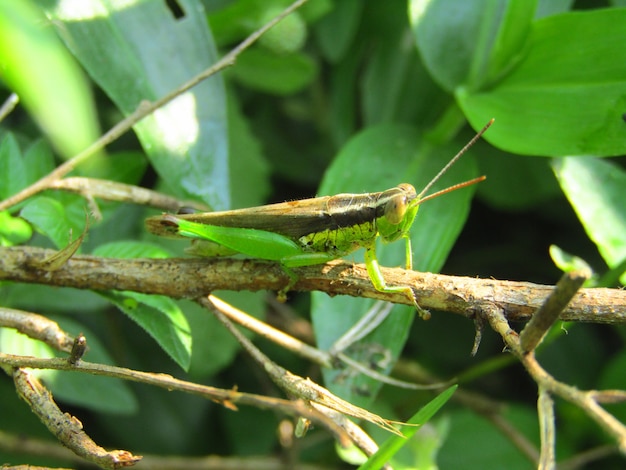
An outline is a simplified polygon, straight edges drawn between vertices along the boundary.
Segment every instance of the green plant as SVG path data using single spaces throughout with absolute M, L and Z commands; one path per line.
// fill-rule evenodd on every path
M 278 311 L 285 331 L 297 327 L 310 308 L 306 296 L 294 295 L 288 311 L 244 290 L 279 290 L 287 280 L 279 267 L 254 261 L 177 259 L 184 246 L 150 237 L 142 227 L 145 217 L 189 205 L 206 210 L 245 207 L 315 195 L 380 191 L 404 182 L 421 188 L 473 133 L 494 117 L 494 126 L 441 181 L 441 187 L 485 173 L 469 218 L 472 191 L 455 192 L 423 206 L 411 232 L 414 268 L 426 274 L 387 270 L 386 281 L 415 285 L 420 305 L 434 312 L 432 321 L 413 324 L 414 311 L 405 297 L 378 293 L 355 260 L 301 268 L 295 290 L 315 290 L 310 303 L 312 325 L 303 336 L 316 339 L 316 348 L 259 340 L 257 346 L 294 374 L 311 377 L 351 404 L 385 417 L 406 418 L 433 398 L 431 392 L 382 385 L 392 370 L 407 382 L 431 383 L 457 376 L 460 386 L 450 403 L 394 456 L 394 468 L 528 468 L 557 461 L 572 468 L 601 457 L 603 468 L 622 467 L 625 443 L 623 402 L 601 411 L 597 403 L 624 399 L 624 290 L 626 253 L 623 160 L 625 148 L 626 10 L 614 7 L 572 11 L 571 2 L 499 1 L 378 2 L 311 0 L 255 43 L 256 32 L 289 1 L 238 0 L 227 5 L 192 2 L 48 2 L 42 0 L 29 8 L 30 2 L 7 2 L 0 7 L 0 76 L 47 138 L 45 143 L 20 109 L 2 121 L 0 129 L 0 276 L 2 293 L 0 363 L 22 389 L 42 390 L 21 367 L 44 367 L 40 378 L 64 406 L 74 406 L 98 443 L 147 454 L 192 456 L 218 453 L 232 464 L 276 465 L 276 416 L 257 406 L 318 420 L 340 436 L 340 432 L 318 409 L 267 397 L 266 374 L 239 353 L 241 344 L 276 378 L 281 372 L 243 338 L 230 336 L 222 327 L 220 312 L 237 315 L 214 298 L 190 302 L 213 291 L 260 319 Z M 21 432 L 32 438 L 45 435 L 8 380 L 2 379 L 0 452 L 19 450 Z M 330 434 L 316 428 L 299 441 L 282 434 L 282 456 L 288 464 L 340 465 Z M 555 292 L 573 294 L 588 277 L 587 286 L 567 307 L 556 299 L 546 325 L 530 326 L 519 340 L 507 322 L 529 320 L 553 288 L 491 279 L 510 278 L 554 284 L 560 273 L 549 259 L 548 246 L 557 266 L 568 272 Z M 334 342 L 366 312 L 381 310 L 372 299 L 400 301 L 376 330 L 341 352 Z M 30 464 L 67 465 L 77 460 L 47 441 L 45 455 L 28 459 Z M 512 355 L 501 355 L 502 339 L 485 333 L 478 354 L 471 358 L 472 319 L 479 337 L 487 324 L 501 335 Z M 391 245 L 379 249 L 382 266 L 404 266 L 404 247 Z M 88 353 L 74 365 L 64 359 L 80 331 L 87 339 Z M 58 323 L 63 331 L 49 341 L 66 354 L 15 333 L 15 329 L 40 338 Z M 278 341 L 276 333 L 247 318 L 248 327 Z M 179 390 L 168 394 L 153 387 L 130 387 L 128 379 Z M 352 358 L 375 370 L 366 375 L 344 364 Z M 541 445 L 537 434 L 536 382 L 540 391 Z M 430 275 L 444 268 L 447 273 L 479 275 L 478 279 Z M 86 79 L 74 60 L 88 73 L 97 98 L 89 99 Z M 556 318 L 569 322 L 550 330 L 536 352 L 538 341 Z M 14 463 L 24 459 L 8 452 L 0 460 Z M 111 131 L 97 139 L 98 120 Z M 214 384 L 216 388 L 194 389 L 193 382 Z M 527 368 L 531 379 L 515 365 L 514 356 Z M 183 381 L 139 371 L 173 374 Z M 609 435 L 599 437 L 594 419 Z M 386 438 L 367 428 L 378 443 Z M 132 126 L 138 141 L 124 134 Z M 99 466 L 114 465 L 100 455 Z M 179 394 L 195 391 L 205 398 Z

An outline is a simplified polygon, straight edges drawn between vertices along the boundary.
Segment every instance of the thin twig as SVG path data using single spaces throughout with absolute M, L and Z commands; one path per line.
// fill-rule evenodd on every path
M 149 206 L 166 211 L 177 212 L 181 207 L 185 206 L 204 211 L 211 210 L 206 205 L 192 201 L 181 201 L 175 198 L 162 193 L 137 186 L 113 181 L 93 178 L 79 177 L 69 177 L 52 182 L 49 187 L 51 189 L 61 190 L 69 192 L 77 193 L 85 197 L 96 198 L 111 201 L 118 201 L 122 202 Z
M 429 390 L 439 388 L 446 384 L 431 384 L 427 385 L 412 383 L 396 379 L 380 373 L 352 359 L 345 354 L 322 351 L 299 340 L 257 319 L 216 297 L 211 295 L 208 299 L 226 316 L 232 321 L 250 330 L 292 352 L 322 367 L 331 368 L 337 361 L 342 362 L 363 374 L 387 384 L 398 387 L 416 390 Z
M 554 403 L 549 392 L 540 386 L 539 389 L 539 396 L 537 404 L 539 420 L 541 447 L 541 454 L 538 467 L 539 470 L 554 470 L 556 462 L 555 458 L 556 426 L 554 412 Z
M 238 331 L 228 318 L 213 301 L 213 296 L 206 298 L 198 298 L 198 302 L 213 313 L 217 318 L 229 331 L 258 364 L 262 366 L 275 384 L 285 391 L 288 395 L 302 399 L 311 404 L 317 404 L 348 416 L 368 421 L 395 434 L 402 435 L 393 425 L 403 425 L 404 423 L 386 419 L 348 402 L 334 395 L 326 389 L 307 378 L 303 378 L 288 371 L 272 361 L 257 348 L 253 345 L 251 341 Z M 370 448 L 360 448 L 366 453 L 370 452 Z M 344 423 L 340 421 L 339 426 L 344 427 Z M 316 408 L 321 410 L 325 408 Z
M 31 338 L 40 340 L 57 350 L 69 353 L 71 352 L 74 341 L 73 337 L 61 329 L 57 323 L 41 315 L 14 309 L 0 307 L 0 326 L 3 327 L 15 329 Z
M 178 379 L 166 374 L 145 372 L 119 367 L 88 362 L 81 360 L 75 365 L 70 364 L 65 358 L 38 358 L 30 356 L 22 356 L 0 353 L 0 366 L 5 369 L 10 368 L 23 368 L 48 369 L 83 372 L 137 382 L 159 387 L 171 391 L 175 390 L 200 396 L 220 404 L 231 410 L 236 410 L 237 405 L 244 405 L 273 410 L 298 417 L 303 416 L 322 425 L 327 428 L 340 440 L 345 439 L 343 431 L 323 415 L 312 409 L 302 401 L 297 400 L 293 401 L 240 392 L 235 389 L 229 390 L 189 382 Z
M 595 399 L 598 392 L 594 391 L 584 391 L 558 381 L 539 365 L 533 353 L 526 353 L 522 348 L 518 335 L 510 326 L 502 311 L 492 305 L 486 304 L 481 314 L 485 315 L 493 329 L 501 335 L 509 351 L 517 357 L 539 387 L 578 406 L 608 434 L 614 438 L 620 451 L 626 456 L 626 426 L 601 407 Z

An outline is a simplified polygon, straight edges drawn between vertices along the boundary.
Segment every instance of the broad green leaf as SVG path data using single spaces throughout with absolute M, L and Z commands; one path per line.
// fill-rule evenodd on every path
M 231 197 L 234 208 L 251 207 L 263 204 L 270 190 L 269 173 L 269 166 L 264 157 L 260 142 L 253 134 L 235 98 L 231 92 L 228 102 L 228 121 L 230 157 L 230 173 L 234 176 L 231 188 Z
M 0 2 L 0 77 L 19 97 L 24 106 L 47 135 L 54 146 L 64 157 L 71 157 L 90 145 L 99 135 L 98 125 L 90 91 L 86 80 L 82 72 L 33 2 L 26 0 L 17 2 Z
M 423 407 L 406 422 L 415 425 L 402 427 L 401 431 L 404 437 L 396 436 L 389 437 L 386 442 L 382 444 L 377 452 L 369 458 L 367 462 L 360 466 L 358 470 L 372 470 L 382 468 L 402 447 L 410 442 L 410 438 L 419 430 L 419 428 L 429 421 L 437 412 L 451 397 L 456 390 L 458 386 L 454 385 L 441 393 Z
M 55 162 L 50 148 L 47 142 L 42 140 L 37 140 L 25 150 L 23 159 L 26 175 L 27 184 L 33 183 L 53 171 L 55 167 Z
M 83 232 L 86 218 L 83 214 L 82 222 L 74 216 L 77 207 L 74 203 L 70 208 L 58 200 L 42 196 L 29 201 L 20 213 L 21 217 L 27 220 L 35 226 L 36 230 L 43 234 L 52 240 L 57 248 L 62 248 L 68 245 L 69 242 L 76 239 Z
M 575 211 L 589 237 L 596 245 L 600 254 L 609 267 L 613 268 L 621 264 L 626 258 L 626 207 L 624 203 L 626 199 L 626 172 L 617 165 L 602 159 L 591 157 L 553 159 L 553 168 L 560 185 Z M 626 274 L 622 274 L 620 279 L 622 284 L 626 284 Z
M 100 412 L 119 414 L 130 414 L 137 410 L 138 404 L 130 389 L 126 383 L 120 379 L 72 372 L 49 370 L 38 370 L 34 373 L 42 379 L 52 392 L 55 398 L 67 403 L 84 407 Z M 67 357 L 66 353 L 59 352 L 42 342 L 30 338 L 11 329 L 0 329 L 0 348 L 2 352 L 43 358 L 62 357 Z M 74 335 L 82 332 L 87 339 L 88 349 L 84 357 L 86 361 L 105 364 L 113 364 L 113 361 L 94 333 L 85 326 L 65 317 L 63 318 L 54 318 L 64 330 Z
M 626 107 L 626 48 L 622 47 L 626 40 L 626 9 L 601 9 L 554 15 L 534 22 L 522 60 L 493 86 L 483 90 L 460 88 L 456 91 L 457 100 L 470 122 L 476 127 L 494 116 L 496 123 L 484 139 L 503 150 L 524 155 L 555 156 L 586 155 L 611 156 L 624 154 L 626 150 L 626 129 L 623 118 Z
M 166 3 L 142 0 L 64 0 L 51 7 L 50 12 L 62 38 L 91 76 L 105 91 L 125 115 L 132 114 L 144 99 L 153 101 L 169 93 L 215 62 L 217 55 L 201 4 L 188 0 L 179 1 L 184 14 L 181 18 L 174 18 Z M 183 197 L 199 198 L 213 207 L 224 208 L 229 205 L 227 132 L 224 91 L 221 76 L 214 76 L 196 86 L 136 124 L 134 129 L 151 161 L 160 176 Z
M 217 43 L 219 47 L 228 47 L 240 42 L 246 37 L 263 26 L 292 4 L 291 0 L 239 0 L 234 2 L 219 2 L 205 3 L 208 10 L 210 24 Z M 267 41 L 272 42 L 278 41 L 284 52 L 290 52 L 301 48 L 307 32 L 304 21 L 308 23 L 316 21 L 332 8 L 331 0 L 316 0 L 318 1 L 305 3 L 292 14 L 284 18 L 261 37 L 259 41 L 267 46 Z
M 170 297 L 143 294 L 129 291 L 122 292 L 99 293 L 109 300 L 153 337 L 161 347 L 183 370 L 188 370 L 190 363 L 192 342 L 190 329 L 186 318 L 177 304 Z
M 268 50 L 256 47 L 249 49 L 238 57 L 236 67 L 229 72 L 237 81 L 246 86 L 258 90 L 279 95 L 289 95 L 300 91 L 314 80 L 317 74 L 317 65 L 313 60 L 303 53 L 298 53 L 287 55 L 278 55 Z
M 119 242 L 113 242 L 100 246 L 93 250 L 93 255 L 98 256 L 113 258 L 131 259 L 132 258 L 165 258 L 169 257 L 169 253 L 159 246 L 147 242 L 129 241 L 121 241 Z
M 535 208 L 542 203 L 558 196 L 561 192 L 552 172 L 549 163 L 546 159 L 536 159 L 503 152 L 479 140 L 475 145 L 475 154 L 479 155 L 478 162 L 482 174 L 487 175 L 487 180 L 477 187 L 477 195 L 491 206 L 500 210 L 522 210 Z M 491 132 L 493 128 L 498 126 L 497 120 L 487 133 Z
M 346 59 L 346 54 L 355 39 L 362 16 L 362 12 L 365 5 L 361 0 L 342 0 L 335 3 L 334 8 L 330 13 L 323 17 L 315 27 L 316 38 L 322 52 L 329 61 L 335 63 Z
M 437 83 L 450 92 L 462 87 L 472 90 L 476 90 L 488 85 L 519 59 L 519 55 L 525 44 L 536 6 L 536 0 L 499 0 L 495 1 L 475 0 L 460 2 L 452 0 L 410 0 L 409 5 L 409 14 L 416 42 L 424 63 Z
M 189 323 L 179 306 L 171 299 L 165 296 L 149 295 L 129 291 L 117 292 L 100 293 L 115 305 L 152 336 L 163 349 L 183 370 L 188 370 L 190 365 L 192 340 Z M 159 247 L 148 243 L 140 242 L 118 242 L 98 247 L 93 253 L 98 256 L 125 258 L 148 257 L 166 257 L 167 253 Z
M 347 143 L 328 170 L 320 190 L 320 194 L 330 194 L 385 190 L 403 182 L 411 183 L 420 191 L 464 144 L 460 142 L 441 146 L 429 143 L 414 129 L 407 126 L 386 124 L 366 129 Z M 469 187 L 428 202 L 420 208 L 411 232 L 414 270 L 437 271 L 442 266 L 464 223 L 473 191 Z M 323 349 L 329 348 L 335 340 L 351 327 L 373 305 L 371 300 L 342 297 L 331 298 L 321 293 L 314 293 L 312 301 L 312 315 L 318 346 Z M 360 343 L 358 359 L 366 363 L 374 356 L 387 356 L 390 360 L 381 366 L 388 372 L 402 348 L 414 315 L 414 309 L 406 306 L 396 306 L 384 323 Z M 324 376 L 326 385 L 335 393 L 360 406 L 367 407 L 376 394 L 380 383 L 361 375 L 344 377 L 343 371 L 325 371 Z M 432 191 L 478 176 L 473 157 L 469 154 L 463 157 L 439 182 Z M 405 248 L 402 241 L 383 246 L 379 244 L 378 255 L 381 266 L 392 267 L 405 266 Z M 362 250 L 346 258 L 357 263 L 363 263 Z M 361 395 L 366 389 L 368 396 Z M 344 378 L 335 383 L 340 376 Z
M 385 28 L 385 34 L 372 45 L 372 49 L 367 51 L 364 57 L 367 61 L 364 67 L 364 71 L 358 70 L 355 79 L 362 74 L 363 78 L 362 103 L 365 124 L 369 126 L 385 122 L 417 122 L 426 126 L 431 126 L 433 121 L 439 118 L 442 107 L 447 107 L 452 98 L 436 85 L 421 61 L 415 47 L 407 47 L 407 36 L 408 22 L 402 23 L 387 21 L 381 21 L 379 28 Z M 369 5 L 380 18 L 404 18 L 406 6 L 401 2 L 376 2 Z M 354 87 L 352 82 L 348 92 L 354 94 Z
M 122 151 L 107 155 L 106 160 L 101 161 L 101 166 L 98 170 L 98 178 L 129 184 L 138 184 L 143 176 L 148 165 L 148 162 L 143 153 L 139 151 Z

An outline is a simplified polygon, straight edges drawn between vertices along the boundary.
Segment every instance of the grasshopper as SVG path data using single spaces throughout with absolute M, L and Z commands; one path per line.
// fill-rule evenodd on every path
M 185 237 L 203 241 L 201 245 L 194 248 L 194 253 L 206 256 L 225 256 L 241 254 L 255 258 L 279 262 L 292 280 L 281 292 L 282 296 L 298 280 L 290 268 L 319 264 L 342 257 L 360 248 L 365 248 L 365 261 L 368 274 L 377 291 L 388 293 L 400 293 L 407 296 L 423 316 L 429 316 L 418 304 L 415 294 L 411 286 L 388 286 L 381 272 L 376 253 L 376 240 L 379 236 L 385 244 L 404 238 L 406 250 L 406 269 L 412 270 L 412 253 L 409 232 L 421 203 L 451 191 L 471 185 L 484 180 L 484 176 L 467 181 L 429 195 L 423 196 L 432 186 L 491 125 L 492 119 L 431 181 L 419 194 L 411 184 L 403 183 L 386 191 L 360 194 L 341 194 L 226 211 L 179 215 L 165 214 L 148 218 L 146 224 L 149 231 L 158 235 L 180 238 Z

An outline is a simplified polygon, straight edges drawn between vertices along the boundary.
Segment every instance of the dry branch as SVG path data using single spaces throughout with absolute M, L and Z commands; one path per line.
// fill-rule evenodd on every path
M 52 255 L 54 251 L 31 247 L 0 248 L 0 279 L 30 283 L 98 290 L 125 290 L 193 299 L 204 296 L 215 290 L 281 290 L 290 280 L 278 264 L 255 260 L 182 258 L 160 259 L 118 259 L 81 255 L 74 256 L 64 265 L 52 273 L 37 269 L 38 263 Z M 487 304 L 504 312 L 507 319 L 515 321 L 529 320 L 555 287 L 521 282 L 451 276 L 387 268 L 381 269 L 389 285 L 401 284 L 414 286 L 420 304 L 423 308 L 454 313 L 472 317 Z M 349 295 L 379 299 L 399 303 L 410 304 L 410 300 L 399 294 L 382 293 L 374 290 L 364 265 L 333 261 L 326 264 L 293 269 L 301 277 L 292 289 L 298 291 L 322 291 L 332 295 Z M 618 289 L 593 288 L 580 290 L 562 312 L 560 320 L 618 324 L 626 322 L 626 291 Z

